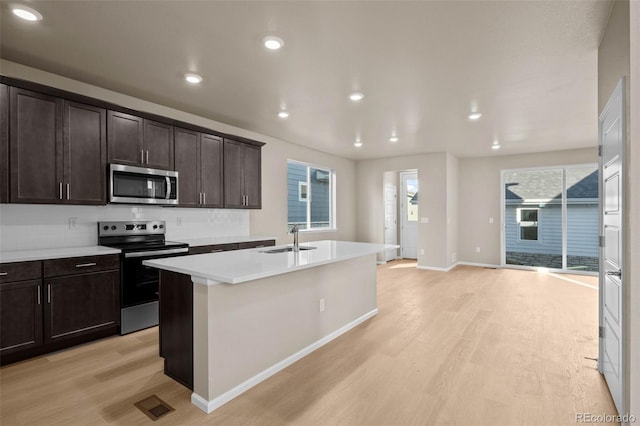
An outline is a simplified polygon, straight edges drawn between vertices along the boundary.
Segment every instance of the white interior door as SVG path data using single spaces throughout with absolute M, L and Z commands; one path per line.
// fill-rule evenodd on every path
M 385 184 L 385 244 L 390 244 L 397 245 L 397 187 Z M 397 258 L 397 249 L 389 249 L 385 251 L 385 261 L 393 260 Z
M 418 176 L 416 171 L 410 172 L 401 172 L 400 177 L 402 187 L 401 192 L 401 256 L 404 258 L 417 259 L 417 244 L 418 222 Z
M 599 369 L 604 375 L 619 414 L 625 413 L 624 404 L 624 322 L 625 318 L 624 303 L 624 276 L 622 275 L 624 246 L 623 165 L 625 134 L 625 113 L 624 80 L 621 80 L 611 96 L 600 117 L 599 127 L 601 150 L 600 165 L 602 224 L 602 235 L 604 239 L 600 255 L 600 332 Z

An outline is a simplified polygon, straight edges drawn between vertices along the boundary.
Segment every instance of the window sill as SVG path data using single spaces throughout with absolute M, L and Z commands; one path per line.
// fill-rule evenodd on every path
M 337 228 L 321 228 L 313 229 L 314 228 L 310 229 L 299 230 L 299 233 L 305 233 L 303 234 L 310 233 L 320 233 L 337 232 Z

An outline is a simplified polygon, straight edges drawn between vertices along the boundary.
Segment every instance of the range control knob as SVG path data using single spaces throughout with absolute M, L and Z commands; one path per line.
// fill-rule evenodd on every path
M 164 228 L 164 225 L 160 224 L 162 225 L 159 225 L 159 228 L 162 229 Z
M 103 230 L 105 230 L 105 231 L 109 229 L 109 226 L 105 225 L 103 226 Z
M 117 228 L 115 225 L 112 225 L 111 228 L 111 230 L 115 231 Z
M 153 228 L 154 230 L 158 228 L 158 225 L 153 225 Z

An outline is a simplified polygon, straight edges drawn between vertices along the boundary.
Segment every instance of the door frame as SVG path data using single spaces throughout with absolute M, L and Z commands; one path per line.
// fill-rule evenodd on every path
M 506 194 L 505 187 L 505 174 L 513 172 L 525 171 L 563 170 L 562 175 L 562 192 L 563 196 L 562 205 L 562 245 L 563 265 L 565 261 L 567 252 L 567 224 L 566 175 L 564 170 L 596 166 L 599 171 L 599 159 L 598 162 L 563 165 L 506 169 L 501 169 L 501 214 L 500 218 L 501 228 L 501 262 L 500 266 L 503 268 L 540 271 L 539 270 L 543 269 L 550 272 L 557 273 L 564 273 L 576 275 L 598 276 L 599 272 L 583 271 L 552 268 L 545 268 L 533 266 L 518 265 L 506 264 L 506 207 L 505 198 Z M 601 201 L 601 189 L 599 185 L 598 197 L 599 195 L 598 208 L 600 211 Z M 601 217 L 599 213 L 599 221 L 601 221 Z M 601 223 L 599 231 L 601 231 Z
M 629 370 L 627 360 L 627 300 L 627 288 L 626 279 L 627 271 L 625 259 L 626 253 L 626 237 L 624 228 L 627 224 L 627 217 L 625 197 L 626 183 L 626 169 L 625 165 L 626 155 L 627 128 L 626 117 L 626 84 L 625 77 L 622 77 L 611 93 L 609 98 L 598 119 L 598 138 L 599 156 L 598 160 L 599 174 L 600 217 L 599 222 L 600 229 L 599 272 L 599 336 L 598 371 L 604 375 L 603 363 L 604 355 L 604 285 L 606 271 L 604 257 L 604 214 L 603 214 L 605 199 L 602 186 L 604 162 L 602 142 L 602 118 L 609 110 L 616 97 L 621 97 L 621 118 L 622 126 L 620 152 L 620 195 L 619 204 L 621 225 L 624 231 L 620 233 L 620 268 L 622 275 L 620 286 L 621 301 L 620 306 L 620 339 L 621 397 L 619 415 L 623 415 L 627 413 L 628 390 L 627 386 Z
M 400 258 L 405 259 L 404 246 L 404 220 L 407 216 L 407 213 L 405 205 L 406 191 L 406 185 L 404 185 L 403 177 L 407 175 L 415 175 L 417 181 L 419 177 L 417 169 L 409 169 L 405 170 L 399 171 L 398 179 L 400 188 L 401 188 L 399 198 L 403 201 L 399 203 L 400 207 L 400 231 L 399 236 L 400 254 Z M 418 235 L 416 235 L 416 260 L 418 256 Z
M 398 212 L 397 214 L 398 207 L 397 186 L 388 184 L 383 184 L 384 193 L 383 191 L 384 209 L 384 215 L 383 224 L 386 229 L 386 192 L 387 188 L 393 188 L 395 197 L 395 217 L 396 219 L 395 224 L 395 228 L 396 240 L 393 244 L 395 245 L 398 244 L 399 237 L 398 234 L 398 226 L 397 222 L 398 216 Z M 395 254 L 394 258 L 388 260 L 394 260 L 398 259 L 398 249 L 395 249 Z M 386 239 L 386 230 L 385 228 L 384 236 L 383 241 L 384 239 L 384 244 L 390 244 Z M 384 254 L 385 261 L 388 261 L 387 256 L 387 251 L 385 251 Z

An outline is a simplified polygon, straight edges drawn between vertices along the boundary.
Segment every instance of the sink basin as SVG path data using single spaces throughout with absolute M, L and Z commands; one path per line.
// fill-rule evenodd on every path
M 271 254 L 278 253 L 291 252 L 293 251 L 293 247 L 288 246 L 290 247 L 285 247 L 274 249 L 269 250 L 261 251 L 263 253 L 267 253 Z M 317 247 L 304 246 L 300 246 L 298 250 L 303 251 L 317 249 Z

